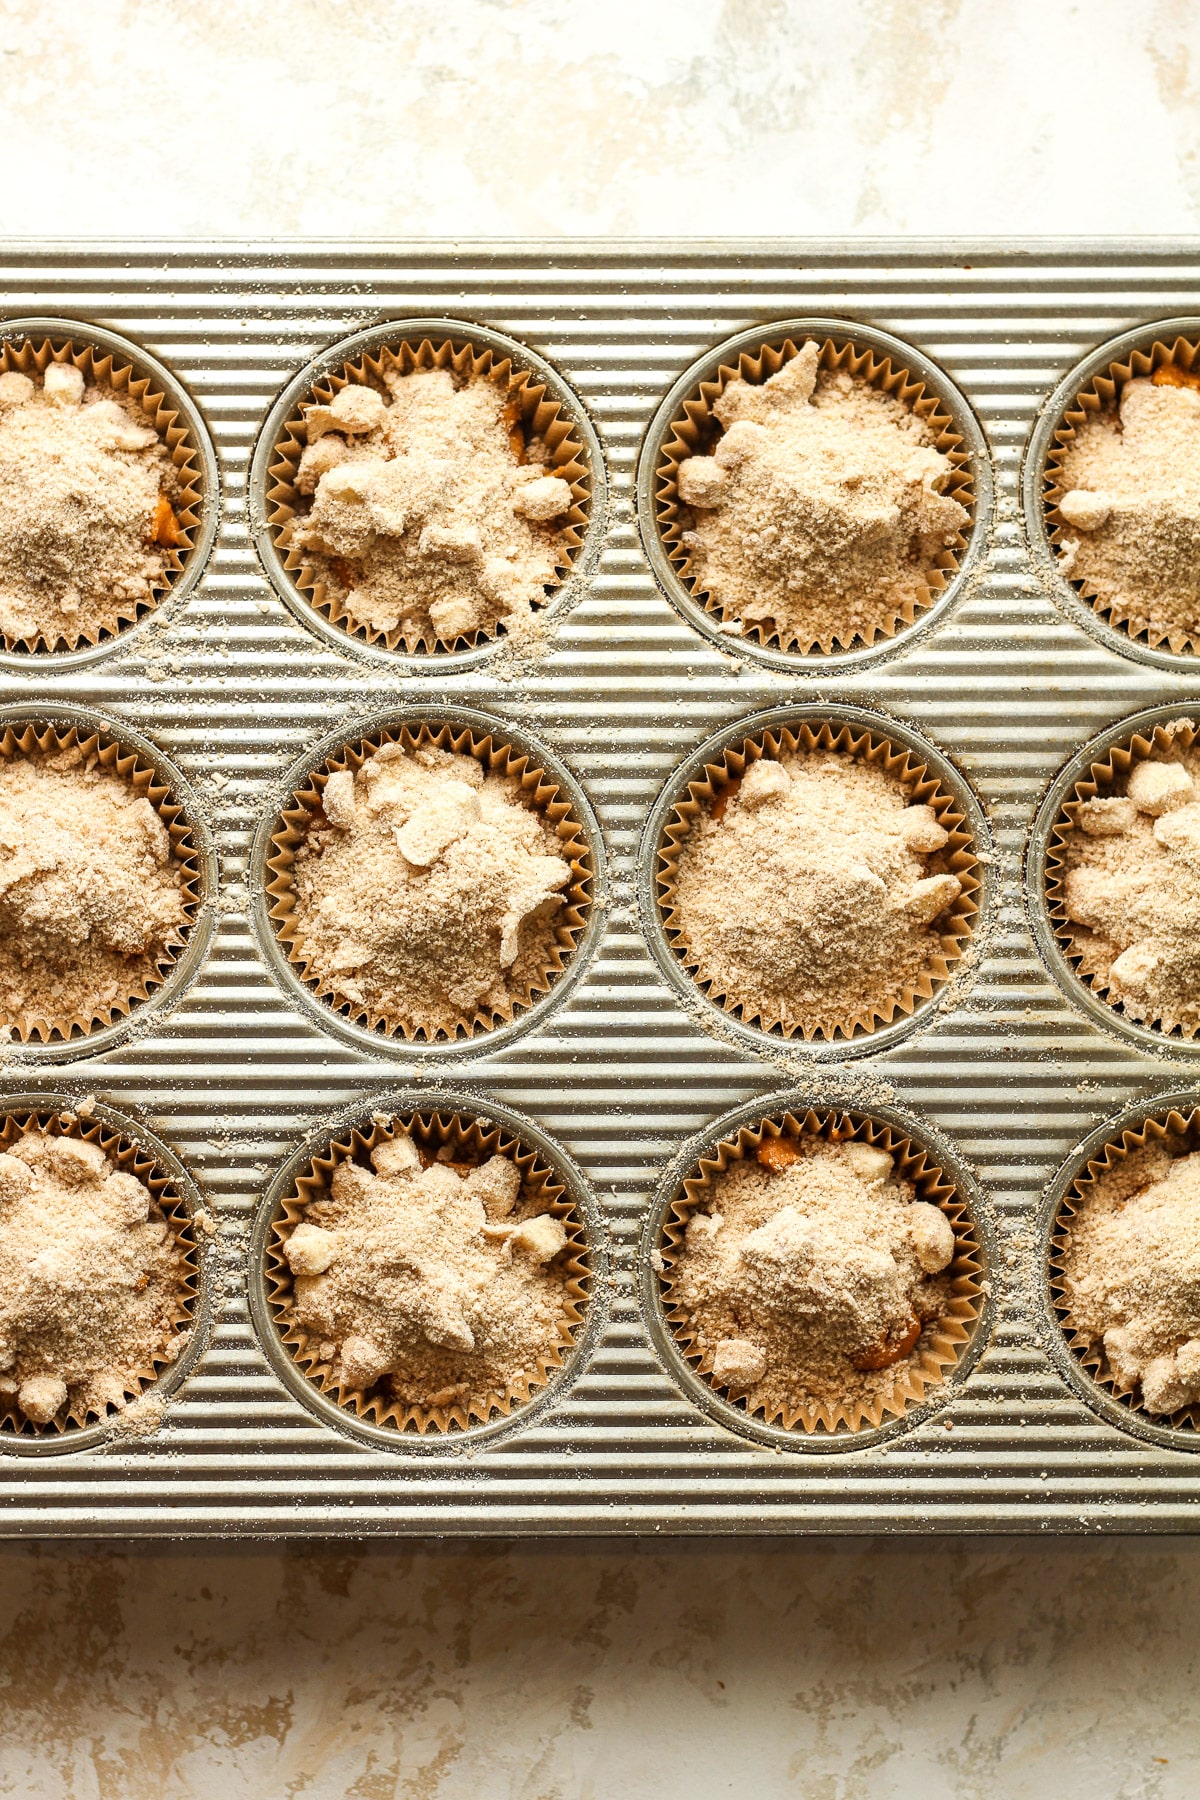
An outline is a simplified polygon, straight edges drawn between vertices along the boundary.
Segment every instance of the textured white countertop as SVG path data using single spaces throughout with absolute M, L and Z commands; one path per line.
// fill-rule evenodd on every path
M 1200 32 L 1193 0 L 660 0 L 225 0 L 0 0 L 5 234 L 173 235 L 918 234 L 1177 234 L 1200 225 Z
M 1192 1542 L 928 1542 L 231 1549 L 0 1547 L 0 1793 L 28 1800 L 393 1800 L 716 1800 L 893 1800 L 1184 1800 L 1200 1791 L 1194 1691 L 1200 1647 L 1200 1556 Z M 1195 0 L 692 0 L 285 0 L 0 0 L 0 130 L 6 234 L 49 236 L 716 234 L 1182 234 L 1200 231 L 1200 7 Z
M 1190 1800 L 1200 1789 L 1195 1703 L 1200 1566 L 1191 1546 L 1166 1543 L 784 1544 L 761 1548 L 673 1544 L 205 1551 L 60 1547 L 0 1552 L 0 1794 L 43 1800 L 713 1800 Z

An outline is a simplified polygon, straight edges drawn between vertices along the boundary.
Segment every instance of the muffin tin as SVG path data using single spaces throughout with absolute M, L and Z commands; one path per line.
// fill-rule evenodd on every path
M 1200 277 L 1200 247 L 757 245 L 547 246 L 102 246 L 4 251 L 0 312 L 57 321 L 74 340 L 113 331 L 165 371 L 198 410 L 214 546 L 154 613 L 84 655 L 0 658 L 0 708 L 60 716 L 70 707 L 145 739 L 186 786 L 220 866 L 203 960 L 110 1039 L 75 1040 L 48 1059 L 8 1044 L 0 1070 L 5 1109 L 96 1101 L 177 1169 L 220 1226 L 204 1270 L 204 1330 L 172 1377 L 163 1427 L 147 1439 L 96 1430 L 0 1443 L 0 1530 L 13 1535 L 1185 1530 L 1196 1522 L 1199 1434 L 1152 1425 L 1102 1392 L 1065 1344 L 1048 1295 L 1048 1230 L 1080 1158 L 1134 1114 L 1194 1106 L 1194 1053 L 1165 1037 L 1118 1030 L 1064 980 L 1025 884 L 1031 825 L 1043 799 L 1082 748 L 1143 712 L 1200 713 L 1200 669 L 1113 632 L 1052 571 L 1040 518 L 1044 450 L 1077 386 L 1127 348 L 1123 334 L 1188 336 Z M 975 953 L 901 1031 L 819 1046 L 746 1031 L 674 977 L 645 915 L 657 844 L 650 814 L 703 744 L 792 709 L 850 709 L 930 748 L 968 806 L 989 862 Z M 583 941 L 550 995 L 502 1032 L 436 1050 L 340 1032 L 285 981 L 253 921 L 263 913 L 262 835 L 298 767 L 388 718 L 424 710 L 492 716 L 576 782 L 596 847 L 595 898 Z M 567 392 L 596 460 L 588 538 L 532 656 L 501 638 L 461 654 L 398 655 L 310 619 L 267 549 L 263 483 L 278 425 L 303 385 L 355 336 L 402 336 L 411 322 L 466 323 L 515 342 Z M 739 336 L 806 329 L 889 341 L 959 409 L 976 468 L 976 530 L 959 574 L 914 627 L 873 651 L 824 659 L 760 653 L 669 598 L 644 497 L 657 445 L 652 423 Z M 654 1294 L 654 1225 L 701 1151 L 749 1121 L 841 1109 L 933 1144 L 968 1196 L 988 1283 L 979 1321 L 950 1381 L 884 1431 L 809 1442 L 749 1432 L 669 1348 Z M 594 1279 L 581 1333 L 561 1377 L 496 1426 L 428 1440 L 347 1429 L 274 1340 L 261 1277 L 265 1235 L 292 1173 L 355 1120 L 435 1109 L 484 1114 L 544 1150 L 586 1220 Z

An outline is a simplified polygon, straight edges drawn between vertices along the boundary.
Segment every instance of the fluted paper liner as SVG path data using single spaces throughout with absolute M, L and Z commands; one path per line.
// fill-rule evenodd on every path
M 1155 377 L 1160 370 L 1173 369 L 1200 378 L 1200 343 L 1177 336 L 1170 345 L 1156 339 L 1148 351 L 1134 350 L 1125 361 L 1114 361 L 1080 390 L 1063 414 L 1048 451 L 1042 477 L 1044 514 L 1050 544 L 1056 549 L 1076 533 L 1057 510 L 1065 490 L 1060 481 L 1066 451 L 1073 445 L 1078 429 L 1090 418 L 1104 412 L 1115 413 L 1125 381 Z M 1166 646 L 1175 654 L 1195 654 L 1198 648 L 1196 636 L 1181 626 L 1154 624 L 1145 616 L 1100 597 L 1093 585 L 1084 579 L 1067 577 L 1072 588 L 1093 607 L 1099 616 L 1132 639 L 1157 649 Z M 1163 385 L 1194 385 L 1168 381 Z
M 815 1136 L 834 1144 L 856 1140 L 886 1151 L 895 1158 L 896 1174 L 913 1185 L 918 1199 L 937 1206 L 952 1224 L 956 1251 L 947 1271 L 952 1296 L 944 1317 L 927 1323 L 908 1358 L 896 1365 L 893 1387 L 864 1397 L 848 1392 L 839 1402 L 800 1401 L 769 1414 L 763 1406 L 751 1413 L 767 1424 L 805 1433 L 852 1433 L 880 1427 L 886 1419 L 901 1417 L 943 1382 L 968 1345 L 980 1315 L 983 1290 L 983 1255 L 978 1233 L 955 1184 L 922 1147 L 884 1123 L 852 1114 L 809 1110 L 802 1118 L 790 1112 L 741 1128 L 734 1137 L 723 1139 L 698 1159 L 697 1171 L 683 1181 L 683 1190 L 667 1208 L 658 1247 L 662 1265 L 659 1277 L 664 1317 L 688 1363 L 728 1403 L 747 1411 L 746 1405 L 712 1380 L 712 1352 L 701 1352 L 681 1303 L 674 1298 L 675 1266 L 684 1247 L 686 1227 L 693 1213 L 712 1198 L 713 1179 L 735 1162 L 754 1156 L 765 1139 Z M 848 1370 L 848 1388 L 855 1374 Z
M 272 1225 L 264 1253 L 268 1304 L 282 1342 L 312 1385 L 354 1416 L 400 1432 L 433 1437 L 482 1425 L 525 1406 L 548 1383 L 574 1349 L 591 1286 L 590 1252 L 583 1220 L 551 1166 L 516 1134 L 490 1121 L 440 1112 L 414 1113 L 354 1126 L 309 1163 Z M 309 1334 L 292 1313 L 293 1276 L 285 1256 L 285 1244 L 309 1205 L 327 1196 L 334 1168 L 349 1159 L 370 1168 L 370 1153 L 379 1143 L 410 1133 L 426 1166 L 438 1160 L 437 1151 L 450 1145 L 455 1163 L 478 1164 L 497 1154 L 510 1156 L 524 1176 L 521 1196 L 562 1221 L 569 1236 L 557 1262 L 565 1275 L 558 1342 L 530 1369 L 506 1387 L 452 1403 L 419 1405 L 396 1399 L 389 1393 L 387 1376 L 368 1390 L 347 1387 L 336 1380 L 334 1364 L 320 1359 L 321 1334 Z
M 1119 1379 L 1110 1367 L 1102 1343 L 1092 1339 L 1074 1321 L 1066 1294 L 1065 1261 L 1071 1234 L 1071 1221 L 1080 1213 L 1097 1181 L 1118 1168 L 1128 1157 L 1154 1143 L 1162 1143 L 1176 1156 L 1200 1150 L 1200 1110 L 1194 1109 L 1185 1114 L 1173 1108 L 1161 1116 L 1148 1118 L 1139 1128 L 1128 1127 L 1089 1158 L 1085 1168 L 1077 1174 L 1059 1204 L 1050 1232 L 1048 1267 L 1051 1304 L 1066 1343 L 1092 1381 L 1130 1411 L 1157 1424 L 1190 1431 L 1200 1430 L 1200 1403 L 1189 1405 L 1170 1415 L 1149 1412 L 1141 1403 L 1140 1384 L 1129 1384 Z
M 919 1001 L 930 999 L 951 976 L 952 965 L 963 957 L 974 932 L 981 884 L 973 839 L 965 812 L 949 789 L 913 753 L 881 732 L 831 721 L 815 727 L 807 723 L 750 736 L 730 748 L 688 784 L 687 797 L 679 800 L 669 814 L 656 855 L 656 895 L 667 939 L 673 953 L 707 997 L 747 1025 L 788 1038 L 802 1035 L 805 1041 L 855 1038 L 912 1014 Z M 950 841 L 926 860 L 929 873 L 953 873 L 961 883 L 961 893 L 942 916 L 941 931 L 930 934 L 936 948 L 916 985 L 882 996 L 868 1009 L 850 1017 L 814 1017 L 792 1024 L 750 1007 L 709 977 L 689 948 L 674 893 L 679 863 L 695 820 L 725 792 L 734 793 L 747 767 L 761 758 L 779 760 L 797 752 L 834 752 L 878 765 L 908 791 L 910 801 L 930 805 Z
M 186 922 L 172 932 L 157 954 L 152 971 L 134 985 L 120 1003 L 111 1008 L 50 1018 L 34 1015 L 0 1021 L 0 1027 L 23 1043 L 34 1041 L 46 1043 L 75 1041 L 126 1017 L 165 982 L 187 943 L 202 901 L 201 863 L 189 820 L 158 770 L 119 740 L 87 727 L 59 730 L 49 724 L 29 723 L 0 724 L 0 757 L 50 757 L 78 748 L 83 758 L 82 767 L 99 766 L 125 780 L 138 796 L 149 800 L 166 828 L 171 842 L 173 861 L 183 873 L 182 893 Z
M 736 621 L 737 609 L 722 606 L 703 586 L 682 537 L 691 526 L 691 510 L 679 500 L 677 482 L 678 464 L 691 457 L 710 454 L 723 432 L 712 408 L 734 377 L 759 386 L 795 356 L 807 340 L 787 338 L 778 344 L 764 343 L 757 353 L 742 350 L 735 364 L 722 364 L 714 379 L 701 382 L 668 428 L 655 475 L 655 524 L 670 561 L 685 588 L 704 609 L 722 621 Z M 819 367 L 822 371 L 845 372 L 905 404 L 934 432 L 933 446 L 947 457 L 954 469 L 944 493 L 974 515 L 975 485 L 964 441 L 940 396 L 909 370 L 849 341 L 839 345 L 827 338 L 820 345 Z M 866 642 L 858 631 L 801 637 L 792 629 L 783 637 L 774 622 L 739 623 L 738 634 L 764 646 L 803 655 L 867 648 L 906 629 L 943 592 L 958 571 L 968 539 L 960 533 L 951 546 L 937 552 L 917 599 L 907 598 L 892 617 L 883 621 Z
M 166 1222 L 177 1252 L 179 1275 L 178 1297 L 171 1321 L 175 1334 L 191 1328 L 195 1315 L 199 1286 L 199 1259 L 193 1223 L 173 1181 L 150 1151 L 134 1138 L 71 1112 L 49 1108 L 17 1114 L 0 1114 L 0 1152 L 7 1152 L 27 1130 L 38 1129 L 50 1135 L 70 1137 L 98 1144 L 120 1170 L 135 1176 L 150 1192 L 155 1205 L 150 1214 Z M 120 1409 L 109 1405 L 102 1414 L 69 1400 L 53 1420 L 45 1424 L 34 1423 L 20 1411 L 15 1395 L 0 1394 L 0 1433 L 49 1440 L 120 1415 Z M 177 1359 L 159 1356 L 134 1372 L 133 1382 L 125 1388 L 126 1403 L 138 1400 Z
M 398 743 L 408 750 L 429 746 L 473 756 L 486 771 L 519 780 L 522 796 L 551 823 L 570 861 L 571 878 L 553 925 L 557 941 L 553 958 L 534 981 L 504 1009 L 478 1010 L 469 1033 L 458 1028 L 455 1035 L 463 1039 L 507 1024 L 549 990 L 568 963 L 583 932 L 591 902 L 592 878 L 591 855 L 569 798 L 564 797 L 554 776 L 534 763 L 528 754 L 496 738 L 449 724 L 434 728 L 424 723 L 416 729 L 406 725 L 387 728 L 344 747 L 313 772 L 284 809 L 271 841 L 272 851 L 267 863 L 268 915 L 290 963 L 313 994 L 349 1020 L 371 1030 L 417 1042 L 451 1042 L 444 1028 L 430 1024 L 416 1027 L 346 996 L 305 958 L 299 940 L 292 875 L 297 850 L 321 816 L 321 798 L 328 775 L 343 769 L 358 770 L 381 745 Z
M 328 405 L 339 390 L 352 383 L 374 386 L 387 403 L 392 399 L 384 380 L 386 373 L 449 369 L 461 386 L 474 379 L 489 380 L 505 394 L 511 446 L 518 462 L 525 463 L 527 440 L 536 436 L 551 452 L 547 470 L 570 483 L 573 503 L 556 541 L 558 584 L 567 577 L 579 553 L 591 510 L 592 480 L 584 445 L 563 407 L 546 383 L 508 357 L 498 359 L 491 348 L 460 337 L 438 340 L 397 338 L 392 345 L 364 356 L 319 380 L 285 423 L 268 466 L 267 522 L 288 573 L 309 603 L 333 625 L 362 641 L 411 654 L 469 648 L 499 636 L 503 618 L 491 629 L 476 629 L 448 640 L 439 639 L 431 625 L 417 635 L 403 632 L 399 624 L 387 633 L 354 618 L 328 586 L 320 563 L 336 560 L 321 558 L 292 544 L 291 523 L 306 512 L 310 499 L 297 493 L 294 482 L 307 438 L 305 419 L 311 405 Z
M 1068 843 L 1077 829 L 1080 806 L 1094 797 L 1110 797 L 1126 787 L 1133 765 L 1149 758 L 1175 760 L 1175 749 L 1192 750 L 1199 735 L 1194 720 L 1183 717 L 1155 727 L 1150 734 L 1132 733 L 1127 743 L 1115 746 L 1091 765 L 1088 775 L 1076 782 L 1053 824 L 1046 851 L 1045 888 L 1048 915 L 1054 934 L 1079 979 L 1118 1016 L 1126 1017 L 1123 1001 L 1111 998 L 1106 975 L 1097 963 L 1090 966 L 1086 930 L 1068 917 L 1065 899 Z M 1181 1038 L 1194 1039 L 1200 1028 L 1187 1029 L 1177 1020 L 1148 1012 L 1143 1020 L 1132 1021 Z
M 161 546 L 166 568 L 151 602 L 113 599 L 113 623 L 48 638 L 41 630 L 33 637 L 14 639 L 0 632 L 0 641 L 8 651 L 71 651 L 105 641 L 156 608 L 184 570 L 195 544 L 204 501 L 202 464 L 186 423 L 151 377 L 140 374 L 135 366 L 80 339 L 44 338 L 37 342 L 30 340 L 0 341 L 0 372 L 17 372 L 32 378 L 42 376 L 50 362 L 69 363 L 81 370 L 86 382 L 132 398 L 167 448 L 178 488 L 169 495 L 184 542 L 180 547 Z

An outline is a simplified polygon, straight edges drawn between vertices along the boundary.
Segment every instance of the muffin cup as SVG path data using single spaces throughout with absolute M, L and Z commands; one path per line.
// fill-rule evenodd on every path
M 0 645 L 10 653 L 85 651 L 114 638 L 138 620 L 156 610 L 167 593 L 179 585 L 186 570 L 198 573 L 212 536 L 212 529 L 205 530 L 206 514 L 213 511 L 213 496 L 205 490 L 215 487 L 215 465 L 204 441 L 198 416 L 159 366 L 111 334 L 89 330 L 74 335 L 65 321 L 60 332 L 50 321 L 25 321 L 0 325 L 0 373 L 15 372 L 39 378 L 51 362 L 69 363 L 82 371 L 86 382 L 111 389 L 117 396 L 132 400 L 168 450 L 179 486 L 172 503 L 184 543 L 178 547 L 164 547 L 165 572 L 150 602 L 118 601 L 113 624 L 48 637 L 42 630 L 32 637 L 12 638 L 0 631 Z
M 966 508 L 974 523 L 980 508 L 977 475 L 983 443 L 969 446 L 960 420 L 953 416 L 930 371 L 915 374 L 906 364 L 907 348 L 896 340 L 865 330 L 823 335 L 835 322 L 812 320 L 810 332 L 803 321 L 779 328 L 783 335 L 748 333 L 730 343 L 709 373 L 701 375 L 675 405 L 661 431 L 652 433 L 653 470 L 641 483 L 643 507 L 652 507 L 653 527 L 669 568 L 690 598 L 721 629 L 728 631 L 727 650 L 747 643 L 795 657 L 864 651 L 907 630 L 939 600 L 963 566 L 973 525 L 949 547 L 937 553 L 926 584 L 916 600 L 908 599 L 865 640 L 856 632 L 806 636 L 757 622 L 742 628 L 733 609 L 722 607 L 701 585 L 681 536 L 691 526 L 691 510 L 679 502 L 677 480 L 679 463 L 690 457 L 709 454 L 723 432 L 712 408 L 735 376 L 757 386 L 779 371 L 809 339 L 819 341 L 821 371 L 845 372 L 905 404 L 934 430 L 934 445 L 954 466 L 946 493 Z
M 1071 1224 L 1098 1183 L 1140 1152 L 1156 1144 L 1165 1145 L 1174 1156 L 1200 1151 L 1200 1110 L 1183 1098 L 1178 1106 L 1163 1098 L 1148 1115 L 1144 1104 L 1129 1111 L 1124 1124 L 1114 1120 L 1091 1136 L 1082 1156 L 1073 1157 L 1052 1188 L 1046 1226 L 1046 1277 L 1049 1314 L 1071 1358 L 1065 1371 L 1091 1405 L 1098 1402 L 1106 1417 L 1126 1428 L 1140 1426 L 1143 1436 L 1153 1432 L 1162 1441 L 1183 1440 L 1183 1447 L 1200 1449 L 1200 1402 L 1168 1415 L 1149 1413 L 1141 1403 L 1139 1386 L 1121 1381 L 1110 1368 L 1102 1344 L 1094 1343 L 1075 1321 L 1066 1295 L 1065 1260 L 1071 1236 Z
M 1063 496 L 1062 471 L 1066 455 L 1075 441 L 1078 430 L 1091 418 L 1116 411 L 1125 382 L 1134 378 L 1154 378 L 1157 372 L 1171 367 L 1200 378 L 1200 337 L 1169 335 L 1161 339 L 1155 336 L 1145 349 L 1118 339 L 1125 347 L 1116 358 L 1092 370 L 1058 414 L 1058 421 L 1048 439 L 1041 475 L 1040 505 L 1045 534 L 1053 553 L 1074 533 L 1057 509 Z M 1176 656 L 1195 656 L 1198 647 L 1196 635 L 1180 626 L 1157 625 L 1135 611 L 1102 599 L 1089 581 L 1059 575 L 1102 620 L 1133 643 L 1142 642 L 1150 648 L 1169 651 Z
M 577 1350 L 594 1276 L 592 1253 L 582 1212 L 545 1156 L 505 1124 L 452 1111 L 425 1110 L 387 1117 L 379 1113 L 348 1127 L 296 1173 L 267 1228 L 262 1257 L 267 1314 L 284 1349 L 309 1384 L 353 1419 L 402 1436 L 435 1437 L 464 1432 L 507 1418 L 533 1401 Z M 437 1152 L 449 1145 L 455 1162 L 478 1163 L 495 1154 L 511 1154 L 525 1177 L 524 1193 L 546 1203 L 542 1209 L 562 1220 L 568 1234 L 563 1316 L 556 1346 L 509 1386 L 463 1403 L 418 1405 L 396 1400 L 386 1391 L 386 1379 L 367 1391 L 338 1384 L 333 1365 L 320 1360 L 320 1337 L 311 1337 L 292 1315 L 293 1277 L 285 1256 L 286 1242 L 312 1202 L 325 1198 L 336 1165 L 352 1159 L 368 1166 L 371 1150 L 400 1133 L 411 1133 L 426 1164 L 438 1160 Z
M 330 590 L 317 558 L 292 543 L 292 524 L 307 509 L 307 497 L 298 494 L 293 484 L 307 439 L 305 421 L 309 405 L 328 405 L 338 391 L 351 383 L 372 386 L 389 400 L 385 375 L 447 368 L 462 385 L 475 378 L 490 381 L 504 394 L 512 448 L 521 462 L 526 460 L 526 440 L 536 435 L 550 450 L 549 470 L 570 483 L 573 503 L 558 544 L 557 585 L 561 586 L 578 564 L 594 510 L 598 446 L 587 444 L 579 423 L 554 388 L 552 372 L 515 343 L 470 326 L 445 321 L 450 335 L 442 336 L 437 322 L 417 321 L 407 330 L 402 322 L 393 333 L 370 333 L 370 342 L 342 361 L 322 360 L 317 373 L 275 428 L 269 449 L 263 488 L 264 523 L 286 579 L 293 583 L 306 604 L 340 633 L 377 648 L 410 655 L 469 650 L 501 636 L 503 620 L 490 630 L 473 630 L 448 641 L 438 638 L 431 626 L 416 635 L 395 628 L 387 633 L 354 618 Z M 362 343 L 355 338 L 345 348 L 350 351 Z M 534 605 L 541 611 L 550 596 Z
M 1168 1047 L 1200 1043 L 1200 1027 L 1186 1031 L 1179 1022 L 1155 1015 L 1141 1022 L 1126 1018 L 1122 1001 L 1110 999 L 1107 979 L 1098 966 L 1088 967 L 1088 944 L 1067 914 L 1065 899 L 1068 848 L 1083 802 L 1096 797 L 1107 797 L 1126 785 L 1133 766 L 1152 757 L 1170 757 L 1175 749 L 1192 750 L 1200 735 L 1195 721 L 1160 708 L 1097 744 L 1094 757 L 1074 778 L 1069 777 L 1057 800 L 1045 808 L 1042 824 L 1047 828 L 1042 882 L 1047 923 L 1058 953 L 1075 984 L 1094 999 L 1113 1022 L 1144 1039 L 1154 1037 Z M 1041 835 L 1035 826 L 1034 844 Z
M 267 921 L 279 952 L 305 990 L 343 1020 L 367 1033 L 413 1045 L 458 1045 L 509 1025 L 555 987 L 570 961 L 577 956 L 593 909 L 596 856 L 578 811 L 556 774 L 541 766 L 528 749 L 506 741 L 480 716 L 468 723 L 463 720 L 397 721 L 340 747 L 306 775 L 302 785 L 296 788 L 271 829 L 264 873 Z M 439 1028 L 418 1027 L 342 996 L 336 986 L 311 968 L 298 947 L 293 874 L 297 851 L 321 816 L 321 798 L 328 775 L 345 768 L 357 772 L 382 745 L 399 743 L 407 750 L 428 746 L 473 756 L 487 772 L 517 779 L 532 807 L 551 823 L 570 858 L 571 878 L 555 927 L 557 940 L 554 956 L 527 990 L 505 1009 L 476 1013 L 471 1032 L 451 1036 Z
M 930 1390 L 943 1384 L 975 1337 L 984 1309 L 985 1289 L 981 1235 L 957 1184 L 923 1148 L 894 1124 L 865 1114 L 808 1109 L 805 1113 L 786 1111 L 748 1121 L 701 1152 L 674 1198 L 668 1200 L 656 1235 L 658 1300 L 667 1329 L 684 1363 L 721 1399 L 725 1408 L 785 1434 L 849 1438 L 900 1419 L 928 1399 Z M 944 1317 L 926 1326 L 910 1359 L 897 1365 L 893 1389 L 863 1398 L 850 1397 L 839 1403 L 808 1401 L 769 1414 L 762 1408 L 752 1412 L 711 1380 L 711 1355 L 697 1349 L 694 1335 L 673 1295 L 675 1270 L 691 1215 L 712 1198 L 715 1177 L 737 1162 L 756 1155 L 764 1140 L 814 1135 L 834 1144 L 857 1139 L 894 1156 L 899 1175 L 913 1184 L 918 1199 L 937 1206 L 950 1221 L 955 1237 L 955 1256 L 948 1270 L 953 1294 Z
M 159 1356 L 137 1369 L 125 1392 L 127 1402 L 135 1402 L 154 1388 L 176 1387 L 197 1355 L 201 1305 L 202 1260 L 194 1220 L 199 1198 L 188 1191 L 191 1184 L 170 1166 L 171 1160 L 143 1134 L 124 1129 L 125 1122 L 104 1108 L 93 1108 L 92 1117 L 48 1102 L 50 1097 L 24 1096 L 5 1101 L 0 1117 L 0 1152 L 8 1151 L 27 1129 L 39 1128 L 44 1132 L 98 1144 L 122 1171 L 133 1174 L 149 1189 L 160 1217 L 167 1225 L 179 1255 L 179 1293 L 171 1321 L 177 1333 L 186 1330 L 192 1334 L 191 1355 L 186 1349 L 174 1360 Z M 52 1421 L 39 1425 L 20 1412 L 15 1397 L 0 1393 L 0 1446 L 36 1443 L 68 1448 L 79 1433 L 86 1432 L 90 1443 L 123 1414 L 114 1407 L 102 1414 L 69 1402 Z
M 86 717 L 69 723 L 72 708 L 64 708 L 60 719 L 23 716 L 0 717 L 0 758 L 51 756 L 78 749 L 85 765 L 98 766 L 124 779 L 135 794 L 150 801 L 169 833 L 174 858 L 183 873 L 184 926 L 173 931 L 157 956 L 153 973 L 140 980 L 119 1004 L 104 1012 L 80 1013 L 51 1018 L 32 1014 L 0 1023 L 22 1045 L 85 1050 L 92 1047 L 87 1040 L 119 1026 L 168 981 L 197 938 L 203 902 L 207 861 L 196 824 L 190 819 L 164 773 L 131 737 L 112 735 Z
M 667 813 L 656 845 L 654 887 L 664 937 L 676 962 L 713 1004 L 760 1033 L 807 1041 L 846 1042 L 861 1039 L 913 1013 L 920 1002 L 930 1000 L 948 979 L 970 944 L 978 922 L 982 885 L 974 832 L 961 801 L 914 747 L 857 717 L 844 719 L 815 707 L 811 716 L 786 723 L 786 715 L 769 727 L 714 749 L 712 760 L 704 760 L 701 774 L 687 782 L 687 797 L 677 799 Z M 829 752 L 862 757 L 902 783 L 914 802 L 930 805 L 949 836 L 948 845 L 930 862 L 931 871 L 953 873 L 963 889 L 948 910 L 937 953 L 915 984 L 859 1014 L 847 1017 L 831 1015 L 790 1025 L 763 1011 L 751 1011 L 734 995 L 722 991 L 689 950 L 674 896 L 678 869 L 691 829 L 706 807 L 720 806 L 722 794 L 732 794 L 748 766 L 765 756 L 776 760 L 796 752 Z

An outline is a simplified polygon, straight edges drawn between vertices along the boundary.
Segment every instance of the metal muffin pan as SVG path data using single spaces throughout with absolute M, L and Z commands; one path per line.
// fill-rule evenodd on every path
M 105 1436 L 42 1456 L 0 1445 L 0 1531 L 32 1536 L 1189 1530 L 1197 1520 L 1197 1458 L 1109 1413 L 1065 1365 L 1047 1313 L 1043 1195 L 1083 1140 L 1123 1109 L 1192 1092 L 1194 1058 L 1112 1029 L 1060 988 L 1035 944 L 1023 890 L 1027 835 L 1043 794 L 1081 746 L 1137 712 L 1200 706 L 1200 668 L 1155 657 L 1080 618 L 1025 533 L 1020 472 L 1030 435 L 1065 376 L 1125 332 L 1199 311 L 1200 244 L 1164 245 L 568 244 L 528 245 L 11 245 L 3 250 L 0 314 L 98 324 L 145 349 L 193 396 L 220 463 L 215 548 L 189 590 L 90 656 L 5 659 L 0 707 L 81 705 L 148 738 L 190 784 L 221 865 L 213 934 L 204 962 L 168 1005 L 146 1007 L 120 1042 L 84 1051 L 60 1069 L 5 1047 L 0 1092 L 77 1103 L 91 1095 L 170 1145 L 221 1226 L 210 1337 L 173 1392 L 161 1432 L 145 1440 Z M 945 756 L 983 806 L 993 851 L 987 924 L 973 969 L 906 1034 L 840 1055 L 726 1030 L 667 977 L 641 930 L 639 847 L 654 800 L 700 744 L 769 710 L 818 703 L 854 707 L 915 732 Z M 252 842 L 292 769 L 329 736 L 358 736 L 384 712 L 434 705 L 487 712 L 546 746 L 578 781 L 597 818 L 608 874 L 601 932 L 548 1003 L 491 1043 L 430 1059 L 333 1032 L 275 978 L 254 932 Z M 253 1326 L 251 1224 L 288 1160 L 316 1145 L 350 1113 L 436 1102 L 528 1119 L 573 1170 L 607 1247 L 595 1308 L 565 1379 L 493 1437 L 467 1433 L 429 1453 L 352 1434 L 291 1388 Z M 369 656 L 307 623 L 275 582 L 248 484 L 253 458 L 280 395 L 342 339 L 415 320 L 467 320 L 511 338 L 555 369 L 596 429 L 603 541 L 551 608 L 545 654 L 523 662 L 505 642 L 462 658 Z M 657 582 L 638 533 L 636 471 L 652 420 L 677 382 L 738 334 L 817 317 L 891 335 L 961 395 L 991 458 L 992 514 L 952 592 L 881 655 L 772 662 L 690 623 Z M 751 1438 L 683 1381 L 654 1324 L 638 1248 L 649 1215 L 698 1142 L 736 1115 L 813 1107 L 901 1116 L 965 1172 L 988 1258 L 989 1310 L 961 1372 L 903 1428 L 830 1451 Z

